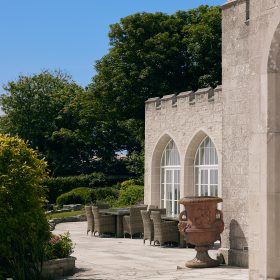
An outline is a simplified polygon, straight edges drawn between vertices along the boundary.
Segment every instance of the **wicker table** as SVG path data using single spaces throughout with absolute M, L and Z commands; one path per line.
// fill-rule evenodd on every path
M 100 213 L 105 214 L 107 214 L 115 216 L 116 230 L 116 237 L 121 238 L 119 237 L 123 237 L 123 222 L 122 222 L 124 214 L 125 215 L 129 215 L 130 213 L 128 208 L 113 208 L 109 209 L 100 209 Z

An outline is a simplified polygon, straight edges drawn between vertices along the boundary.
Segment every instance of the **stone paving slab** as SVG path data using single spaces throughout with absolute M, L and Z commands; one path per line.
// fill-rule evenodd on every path
M 102 238 L 86 235 L 86 222 L 74 222 L 72 223 L 63 223 L 56 226 L 55 233 L 61 233 L 69 231 L 72 239 L 76 245 L 73 254 L 77 259 L 76 263 L 77 271 L 74 276 L 62 278 L 69 280 L 143 280 L 178 280 L 189 279 L 244 280 L 248 280 L 248 270 L 235 267 L 221 266 L 216 268 L 194 269 L 185 268 L 184 263 L 195 256 L 195 250 L 191 249 L 172 247 L 164 247 L 156 246 L 144 245 L 142 239 L 118 238 Z M 216 250 L 210 250 L 209 253 L 211 257 L 215 258 L 216 254 Z

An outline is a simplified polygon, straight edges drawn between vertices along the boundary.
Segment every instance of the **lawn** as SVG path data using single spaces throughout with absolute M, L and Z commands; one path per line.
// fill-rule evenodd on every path
M 47 217 L 48 220 L 56 218 L 62 218 L 67 217 L 80 215 L 85 214 L 85 210 L 83 208 L 82 210 L 74 211 L 66 212 L 58 213 L 48 214 Z

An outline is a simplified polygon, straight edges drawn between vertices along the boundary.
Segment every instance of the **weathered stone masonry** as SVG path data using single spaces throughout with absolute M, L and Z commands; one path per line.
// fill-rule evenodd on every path
M 159 205 L 160 196 L 159 181 L 159 170 L 161 155 L 166 145 L 170 139 L 174 140 L 179 151 L 180 157 L 180 162 L 182 167 L 181 174 L 181 195 L 193 194 L 193 160 L 198 146 L 206 135 L 210 136 L 216 147 L 220 163 L 219 166 L 222 167 L 222 114 L 223 110 L 222 95 L 222 88 L 218 87 L 215 89 L 210 88 L 198 90 L 196 93 L 190 92 L 184 92 L 177 95 L 168 95 L 161 98 L 153 98 L 146 101 L 145 152 L 145 202 L 149 204 L 155 204 Z
M 195 93 L 184 93 L 151 99 L 146 102 L 145 182 L 145 202 L 151 204 L 159 204 L 160 194 L 160 161 L 163 150 L 170 139 L 174 140 L 179 151 L 181 171 L 180 182 L 180 196 L 192 195 L 194 191 L 193 162 L 197 148 L 206 135 L 211 138 L 217 150 L 219 162 L 219 194 L 224 200 L 222 207 L 225 220 L 225 230 L 222 237 L 222 252 L 229 264 L 245 266 L 249 263 L 250 279 L 280 279 L 280 206 L 280 102 L 280 0 L 232 0 L 222 6 L 222 88 L 201 90 Z

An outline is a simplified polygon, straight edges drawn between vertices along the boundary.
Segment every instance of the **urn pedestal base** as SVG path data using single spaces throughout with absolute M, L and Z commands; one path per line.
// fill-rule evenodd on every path
M 193 260 L 189 261 L 186 262 L 185 266 L 191 268 L 203 268 L 216 267 L 220 264 L 218 260 L 215 260 L 211 258 L 208 254 L 208 249 L 211 247 L 207 245 L 205 246 L 196 246 L 195 249 L 197 251 L 197 255 L 196 256 Z

